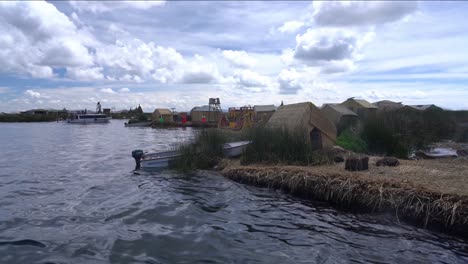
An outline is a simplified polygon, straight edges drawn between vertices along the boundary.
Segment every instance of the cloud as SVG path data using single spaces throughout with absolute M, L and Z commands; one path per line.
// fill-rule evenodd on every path
M 223 57 L 235 66 L 248 68 L 251 67 L 255 66 L 257 62 L 254 58 L 250 57 L 248 53 L 244 51 L 230 50 L 223 50 L 222 53 Z
M 58 67 L 68 67 L 89 66 L 93 64 L 93 57 L 88 53 L 87 45 L 90 44 L 90 40 L 86 32 L 79 30 L 68 17 L 56 9 L 54 5 L 44 1 L 35 1 L 3 2 L 0 2 L 0 30 L 3 34 L 0 37 L 0 71 L 5 73 L 28 74 L 33 77 L 48 78 L 53 76 L 53 68 Z
M 96 62 L 104 66 L 108 69 L 108 75 L 113 79 L 129 81 L 139 81 L 151 78 L 162 83 L 168 83 L 173 82 L 178 78 L 176 71 L 184 62 L 183 56 L 173 48 L 157 46 L 152 42 L 147 43 L 139 39 L 133 39 L 125 40 L 117 40 L 114 45 L 102 45 L 96 49 Z
M 285 94 L 294 94 L 299 90 L 303 89 L 303 85 L 300 79 L 303 76 L 298 72 L 297 72 L 295 68 L 290 68 L 292 69 L 284 69 L 279 73 L 278 78 L 280 93 Z
M 114 94 L 115 94 L 115 91 L 111 88 L 105 88 L 98 90 L 103 93 Z
M 212 83 L 216 83 L 222 79 L 222 77 L 216 65 L 210 62 L 202 56 L 196 54 L 192 60 L 184 62 L 186 63 L 178 69 L 182 71 L 182 76 L 179 82 L 187 84 L 195 84 Z
M 310 29 L 305 33 L 296 37 L 296 47 L 294 53 L 294 58 L 298 59 L 305 62 L 330 61 L 336 61 L 354 58 L 364 45 L 366 43 L 373 37 L 373 33 L 362 33 L 355 31 L 337 29 L 323 28 L 317 29 Z
M 69 1 L 70 5 L 79 12 L 85 12 L 100 13 L 107 12 L 118 9 L 139 9 L 144 10 L 149 9 L 153 7 L 162 6 L 165 4 L 165 1 L 140 1 L 134 0 L 136 1 Z
M 283 95 L 293 95 L 302 96 L 302 98 L 313 98 L 323 100 L 325 96 L 330 96 L 332 93 L 335 97 L 336 89 L 334 84 L 321 77 L 321 69 L 316 67 L 299 66 L 301 67 L 291 67 L 281 70 L 277 77 L 277 81 L 279 86 L 279 93 Z
M 34 98 L 41 98 L 41 94 L 38 92 L 31 90 L 26 90 L 24 93 L 28 96 Z
M 241 70 L 236 72 L 234 75 L 238 80 L 238 84 L 242 86 L 243 87 L 267 87 L 272 85 L 270 80 L 269 77 L 260 74 L 251 70 Z
M 118 91 L 124 93 L 130 92 L 130 89 L 128 88 L 122 88 Z
M 391 99 L 396 100 L 406 99 L 407 100 L 417 100 L 429 98 L 427 93 L 420 90 L 410 91 L 403 94 L 399 91 L 395 92 L 396 91 L 382 91 L 376 90 L 372 89 L 374 90 L 368 90 L 363 93 L 361 97 L 374 101 Z
M 283 24 L 279 29 L 278 27 L 278 31 L 282 33 L 292 33 L 296 32 L 301 28 L 304 26 L 304 22 L 300 21 L 292 20 L 294 21 L 288 21 Z
M 6 87 L 0 87 L 0 94 L 9 92 L 10 90 L 10 88 Z
M 418 7 L 418 2 L 414 1 L 313 1 L 313 7 L 314 11 L 313 15 L 315 23 L 321 26 L 335 26 L 339 27 L 348 26 L 357 26 L 381 24 L 399 20 L 416 11 Z
M 100 80 L 104 79 L 104 77 L 103 72 L 102 74 L 103 69 L 102 67 L 82 68 L 73 68 L 68 67 L 66 75 L 71 78 L 77 80 L 83 81 L 84 80 Z
M 331 74 L 336 73 L 347 72 L 355 70 L 357 67 L 352 59 L 346 59 L 345 60 L 337 61 L 332 61 L 325 63 L 322 64 L 320 68 L 320 72 L 326 74 Z

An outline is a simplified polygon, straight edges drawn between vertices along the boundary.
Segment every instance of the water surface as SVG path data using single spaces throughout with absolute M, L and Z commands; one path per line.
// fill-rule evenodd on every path
M 305 201 L 280 192 L 237 184 L 216 173 L 203 171 L 183 174 L 168 171 L 133 174 L 134 162 L 130 155 L 132 149 L 167 150 L 175 143 L 189 140 L 194 132 L 190 129 L 173 129 L 125 128 L 122 120 L 112 120 L 110 124 L 84 125 L 70 125 L 62 123 L 0 123 L 0 263 L 468 263 L 468 243 L 454 237 L 405 225 L 396 225 L 386 220 L 384 216 L 356 215 L 337 211 L 323 203 Z

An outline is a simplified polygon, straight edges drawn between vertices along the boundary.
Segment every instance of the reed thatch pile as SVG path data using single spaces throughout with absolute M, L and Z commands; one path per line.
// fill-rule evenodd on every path
M 326 201 L 339 207 L 362 212 L 391 212 L 398 222 L 402 219 L 414 221 L 424 227 L 441 227 L 447 231 L 455 232 L 459 235 L 468 237 L 468 195 L 446 194 L 414 183 L 410 181 L 389 177 L 374 177 L 364 173 L 355 173 L 345 172 L 341 167 L 338 171 L 335 166 L 302 167 L 292 166 L 238 166 L 226 168 L 222 173 L 227 177 L 235 181 L 248 184 L 283 190 L 302 197 L 317 200 Z

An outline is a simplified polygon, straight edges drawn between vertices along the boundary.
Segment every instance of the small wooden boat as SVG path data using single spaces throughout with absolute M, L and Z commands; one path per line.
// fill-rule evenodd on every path
M 168 168 L 176 159 L 182 155 L 177 151 L 169 151 L 153 153 L 144 153 L 140 150 L 136 150 L 131 154 L 135 158 L 136 164 L 136 169 L 157 169 Z M 223 144 L 223 152 L 224 156 L 228 158 L 232 158 L 240 156 L 244 150 L 251 141 L 241 141 L 239 142 L 232 142 Z

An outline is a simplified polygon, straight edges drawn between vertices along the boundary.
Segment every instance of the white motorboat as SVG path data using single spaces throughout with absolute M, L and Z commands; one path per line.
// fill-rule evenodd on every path
M 180 153 L 176 151 L 164 151 L 166 152 L 151 153 L 147 153 L 142 156 L 141 161 L 141 168 L 144 169 L 151 169 L 166 168 L 170 166 L 172 162 L 174 162 L 177 157 L 180 157 Z
M 109 117 L 105 114 L 102 113 L 101 105 L 98 101 L 96 109 L 96 113 L 88 113 L 88 111 L 87 110 L 70 113 L 69 117 L 67 120 L 68 123 L 75 124 L 79 124 L 100 123 L 107 123 L 110 121 L 111 117 Z
M 453 149 L 449 148 L 443 148 L 435 147 L 437 148 L 433 148 L 428 151 L 417 151 L 414 155 L 414 156 L 419 157 L 426 159 L 446 158 L 453 157 L 457 157 L 458 155 L 457 151 Z
M 75 124 L 81 124 L 100 123 L 107 123 L 112 119 L 104 114 L 72 114 L 68 120 L 67 121 L 68 123 Z
M 247 146 L 248 145 L 252 142 L 250 141 L 241 141 L 237 142 L 232 142 L 223 144 L 223 152 L 225 157 L 230 158 L 236 157 L 240 156 Z
M 154 153 L 145 153 L 141 150 L 136 150 L 131 153 L 136 162 L 136 169 L 157 169 L 168 168 L 174 160 L 182 155 L 177 151 L 169 151 Z M 240 156 L 244 150 L 251 141 L 240 141 L 238 142 L 232 142 L 223 144 L 223 152 L 224 156 L 228 158 L 232 158 Z

